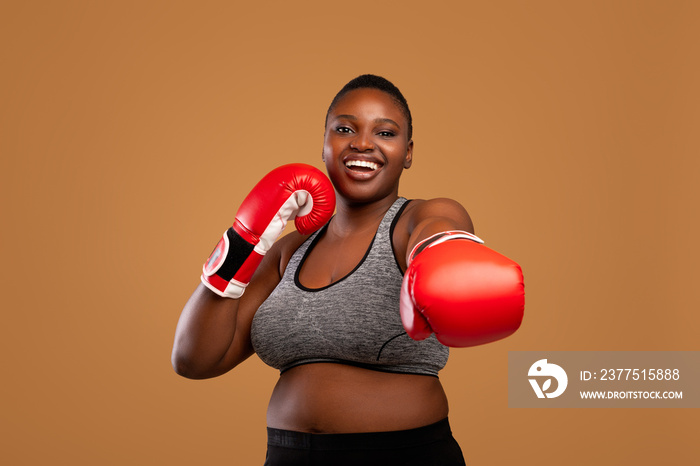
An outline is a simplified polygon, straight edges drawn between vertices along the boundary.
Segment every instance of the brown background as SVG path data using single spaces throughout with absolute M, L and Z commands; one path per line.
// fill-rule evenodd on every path
M 407 96 L 415 118 L 415 164 L 404 178 L 401 193 L 411 198 L 452 197 L 465 204 L 486 243 L 523 264 L 527 287 L 526 319 L 520 331 L 508 340 L 478 348 L 455 350 L 441 377 L 450 398 L 453 429 L 471 465 L 613 464 L 683 464 L 697 460 L 697 409 L 523 410 L 507 408 L 507 352 L 517 350 L 698 350 L 697 227 L 698 130 L 700 122 L 700 8 L 697 2 L 315 2 L 52 2 L 22 1 L 0 5 L 0 150 L 2 154 L 2 356 L 0 460 L 3 464 L 222 464 L 261 465 L 265 447 L 265 408 L 277 374 L 254 357 L 226 376 L 207 381 L 186 381 L 171 371 L 169 356 L 178 313 L 199 279 L 199 269 L 253 183 L 274 166 L 296 161 L 320 165 L 323 117 L 332 96 L 348 79 L 369 71 L 392 79 Z

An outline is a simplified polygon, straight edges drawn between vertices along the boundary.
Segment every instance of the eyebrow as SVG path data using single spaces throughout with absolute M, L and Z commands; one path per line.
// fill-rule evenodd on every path
M 389 123 L 394 125 L 398 127 L 400 127 L 400 125 L 393 120 L 388 118 L 378 118 L 373 121 L 376 123 Z M 357 117 L 353 115 L 345 114 L 340 114 L 342 115 L 338 115 L 334 118 L 338 119 L 345 118 L 343 119 L 348 119 L 353 121 L 357 121 Z

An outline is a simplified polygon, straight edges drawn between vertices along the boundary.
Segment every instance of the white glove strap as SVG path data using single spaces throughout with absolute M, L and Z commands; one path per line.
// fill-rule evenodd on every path
M 432 247 L 443 242 L 455 239 L 467 239 L 483 245 L 485 242 L 475 235 L 469 232 L 458 230 L 451 230 L 449 231 L 439 232 L 421 241 L 415 245 L 408 257 L 412 259 L 418 248 L 422 246 L 425 243 L 429 243 L 426 248 Z

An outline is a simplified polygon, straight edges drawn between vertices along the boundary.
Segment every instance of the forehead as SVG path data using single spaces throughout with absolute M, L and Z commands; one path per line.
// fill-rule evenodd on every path
M 360 88 L 350 91 L 337 101 L 335 105 L 330 112 L 329 117 L 337 115 L 345 115 L 387 117 L 394 119 L 400 119 L 402 123 L 406 123 L 404 114 L 400 106 L 391 95 L 381 90 L 372 88 Z

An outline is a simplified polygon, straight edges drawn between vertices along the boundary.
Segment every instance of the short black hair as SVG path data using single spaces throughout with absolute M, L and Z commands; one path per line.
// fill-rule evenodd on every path
M 404 114 L 407 119 L 408 125 L 408 140 L 412 140 L 412 116 L 407 101 L 399 89 L 395 85 L 385 78 L 375 75 L 369 74 L 365 74 L 357 77 L 348 82 L 336 95 L 332 101 L 326 113 L 326 123 L 330 113 L 333 109 L 339 100 L 352 90 L 363 88 L 368 88 L 380 90 L 390 95 L 394 100 Z

